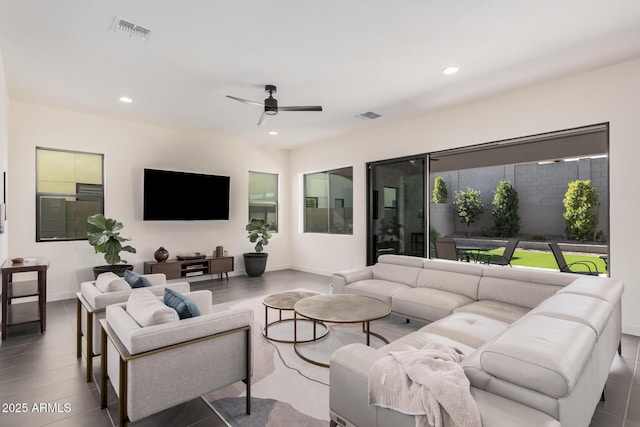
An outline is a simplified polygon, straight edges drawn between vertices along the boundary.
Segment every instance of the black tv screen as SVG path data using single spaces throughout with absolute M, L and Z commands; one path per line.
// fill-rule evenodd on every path
M 177 220 L 229 220 L 229 203 L 230 177 L 214 175 L 151 169 L 144 169 L 143 220 L 148 221 Z

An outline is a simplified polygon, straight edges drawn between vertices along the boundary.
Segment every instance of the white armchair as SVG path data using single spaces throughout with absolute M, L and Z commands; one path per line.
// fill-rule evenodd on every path
M 240 381 L 246 382 L 246 412 L 250 413 L 251 378 L 252 368 L 252 339 L 253 311 L 249 309 L 238 309 L 212 313 L 211 291 L 206 290 L 187 293 L 200 309 L 200 316 L 142 327 L 135 319 L 141 320 L 141 316 L 123 304 L 108 306 L 106 312 L 106 319 L 99 321 L 102 327 L 101 340 L 102 347 L 107 349 L 101 354 L 101 408 L 107 408 L 107 379 L 109 379 L 118 397 L 120 426 L 124 425 L 196 398 L 206 393 Z M 164 314 L 144 314 L 144 319 L 167 320 Z
M 99 320 L 104 318 L 106 307 L 112 304 L 126 302 L 130 295 L 132 289 L 124 279 L 113 274 L 100 275 L 97 280 L 84 282 L 80 284 L 80 292 L 76 293 L 77 299 L 76 310 L 77 314 L 76 337 L 76 351 L 78 359 L 82 357 L 82 338 L 85 337 L 86 345 L 85 357 L 86 361 L 86 381 L 91 382 L 93 374 L 93 358 L 101 354 Z M 190 292 L 190 284 L 186 282 L 166 283 L 166 276 L 162 274 L 147 274 L 142 276 L 151 282 L 152 286 L 146 288 L 159 296 L 163 295 L 165 286 L 182 293 Z

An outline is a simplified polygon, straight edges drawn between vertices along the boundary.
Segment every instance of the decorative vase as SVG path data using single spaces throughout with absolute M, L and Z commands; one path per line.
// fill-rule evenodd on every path
M 159 247 L 154 253 L 154 257 L 158 263 L 163 263 L 167 260 L 169 256 L 169 252 L 163 247 Z

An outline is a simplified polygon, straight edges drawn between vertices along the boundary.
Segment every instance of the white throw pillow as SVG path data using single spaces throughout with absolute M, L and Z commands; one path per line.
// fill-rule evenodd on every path
M 147 289 L 137 288 L 132 291 L 126 305 L 126 312 L 142 327 L 166 323 L 179 320 L 178 313 L 172 308 L 167 306 L 155 295 Z
M 131 288 L 129 284 L 122 278 L 118 276 L 112 272 L 106 272 L 99 275 L 96 280 L 95 285 L 97 289 L 104 293 L 126 290 L 130 290 Z

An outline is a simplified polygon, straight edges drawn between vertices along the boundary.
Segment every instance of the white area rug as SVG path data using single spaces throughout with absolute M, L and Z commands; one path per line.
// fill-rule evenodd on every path
M 275 342 L 266 339 L 263 335 L 265 316 L 263 296 L 215 307 L 219 309 L 247 307 L 254 310 L 253 346 L 254 354 L 254 362 L 252 384 L 252 415 L 245 415 L 244 384 L 235 384 L 203 396 L 228 424 L 234 426 L 280 426 L 284 425 L 307 426 L 327 426 L 329 422 L 329 369 L 306 362 L 294 353 L 293 344 Z M 330 332 L 326 337 L 316 342 L 299 346 L 299 350 L 308 357 L 327 363 L 332 352 L 343 345 L 356 342 L 365 343 L 366 339 L 360 323 L 352 325 L 330 325 Z M 404 319 L 393 316 L 371 322 L 371 330 L 381 334 L 391 341 L 417 329 L 418 325 L 406 324 Z M 284 339 L 293 339 L 292 322 L 285 322 L 269 328 L 269 336 Z M 298 331 L 299 337 L 311 337 L 311 322 L 300 322 Z M 277 310 L 269 310 L 269 323 L 278 319 Z M 376 348 L 385 344 L 383 342 L 372 336 L 371 345 Z M 292 317 L 293 312 L 283 312 L 283 318 Z

